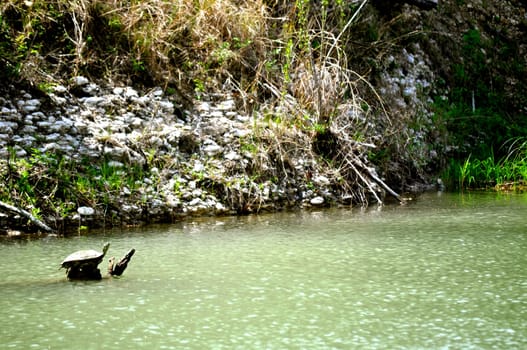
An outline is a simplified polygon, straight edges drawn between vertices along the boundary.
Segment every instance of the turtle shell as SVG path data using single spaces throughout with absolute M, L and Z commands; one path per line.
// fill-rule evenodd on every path
M 95 250 L 81 250 L 73 253 L 66 257 L 61 263 L 61 267 L 68 269 L 74 266 L 81 265 L 90 265 L 92 264 L 96 266 L 101 262 L 104 257 L 109 246 L 109 243 L 106 243 L 103 248 L 103 253 Z

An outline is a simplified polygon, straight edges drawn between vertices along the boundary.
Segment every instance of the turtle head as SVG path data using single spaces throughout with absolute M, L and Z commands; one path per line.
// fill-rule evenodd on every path
M 109 248 L 110 244 L 109 242 L 106 242 L 103 247 L 102 249 L 103 253 L 104 256 L 107 252 Z

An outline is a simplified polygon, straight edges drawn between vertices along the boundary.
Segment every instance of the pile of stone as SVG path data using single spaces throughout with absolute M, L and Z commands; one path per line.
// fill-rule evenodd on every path
M 250 117 L 238 111 L 232 96 L 215 96 L 195 102 L 193 110 L 184 110 L 159 88 L 142 93 L 130 87 L 105 88 L 79 75 L 73 79 L 70 86 L 54 85 L 47 96 L 38 97 L 23 91 L 8 97 L 0 97 L 0 160 L 7 161 L 10 157 L 20 158 L 29 157 L 32 151 L 37 150 L 43 154 L 59 154 L 73 160 L 92 159 L 125 172 L 134 165 L 146 168 L 145 176 L 133 190 L 125 186 L 114 195 L 112 212 L 107 212 L 107 208 L 95 206 L 91 221 L 99 223 L 102 216 L 118 218 L 120 223 L 133 224 L 144 221 L 166 221 L 189 215 L 217 215 L 252 212 L 264 209 L 274 210 L 289 206 L 321 205 L 337 197 L 331 190 L 331 181 L 318 171 L 317 162 L 309 152 L 296 149 L 290 152 L 286 149 L 277 151 L 279 147 L 273 140 L 278 141 L 271 125 L 263 123 L 258 115 Z M 282 127 L 280 133 L 292 133 L 289 138 L 309 144 L 307 137 L 295 129 L 287 130 Z M 70 219 L 79 219 L 78 213 Z

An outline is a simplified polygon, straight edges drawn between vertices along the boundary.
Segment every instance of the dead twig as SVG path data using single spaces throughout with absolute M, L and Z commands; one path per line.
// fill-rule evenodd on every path
M 3 209 L 20 215 L 26 218 L 38 227 L 46 232 L 53 232 L 54 230 L 48 226 L 43 222 L 35 217 L 30 213 L 25 210 L 6 203 L 1 201 L 0 202 L 0 209 Z

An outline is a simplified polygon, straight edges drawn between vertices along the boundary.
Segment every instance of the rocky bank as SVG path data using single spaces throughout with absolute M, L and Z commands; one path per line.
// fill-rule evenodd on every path
M 158 87 L 142 93 L 131 87 L 104 87 L 81 76 L 75 76 L 69 86 L 56 85 L 45 95 L 12 89 L 0 99 L 0 159 L 2 177 L 10 176 L 10 168 L 20 160 L 36 158 L 57 159 L 70 163 L 90 163 L 98 171 L 92 176 L 102 179 L 109 188 L 106 199 L 100 202 L 87 200 L 85 195 L 70 193 L 70 198 L 76 198 L 76 203 L 66 203 L 68 209 L 59 215 L 47 212 L 41 218 L 54 229 L 67 230 L 76 229 L 80 219 L 83 226 L 133 225 L 155 222 L 169 222 L 193 215 L 230 215 L 297 207 L 319 206 L 334 203 L 351 204 L 353 197 L 334 182 L 339 179 L 311 149 L 311 135 L 279 125 L 260 114 L 247 115 L 239 112 L 234 99 L 228 95 L 214 95 L 195 101 L 193 110 L 184 110 Z M 129 175 L 138 169 L 141 176 L 130 185 L 121 181 L 113 188 L 111 182 Z M 2 213 L 2 224 L 6 227 L 27 219 Z M 45 197 L 53 192 L 49 192 L 36 194 Z M 82 190 L 69 187 L 70 192 Z M 41 209 L 29 206 L 27 210 Z M 46 177 L 45 171 L 39 176 Z
M 3 81 L 0 86 L 0 177 L 5 185 L 1 197 L 40 218 L 59 233 L 75 230 L 80 226 L 95 227 L 177 221 L 188 216 L 244 214 L 293 208 L 304 208 L 334 205 L 366 205 L 400 197 L 396 192 L 417 191 L 434 187 L 434 177 L 445 167 L 448 158 L 466 155 L 494 135 L 513 130 L 500 116 L 494 123 L 486 122 L 496 115 L 506 115 L 508 123 L 521 131 L 526 108 L 526 36 L 527 16 L 524 0 L 482 1 L 443 0 L 423 8 L 422 1 L 391 1 L 377 0 L 360 7 L 359 16 L 349 31 L 348 45 L 342 48 L 349 57 L 348 67 L 337 68 L 327 60 L 310 73 L 302 64 L 292 66 L 287 87 L 279 91 L 269 82 L 261 83 L 263 100 L 258 96 L 240 95 L 240 90 L 230 78 L 215 82 L 216 89 L 187 94 L 194 100 L 184 104 L 165 87 L 138 87 L 131 84 L 75 74 L 50 80 L 37 88 Z M 28 218 L 6 210 L 0 214 L 0 230 L 27 228 Z M 475 113 L 477 108 L 491 113 L 487 116 Z M 464 109 L 468 110 L 466 115 L 454 114 Z

